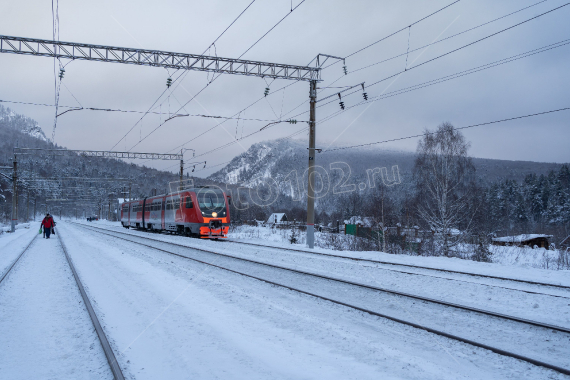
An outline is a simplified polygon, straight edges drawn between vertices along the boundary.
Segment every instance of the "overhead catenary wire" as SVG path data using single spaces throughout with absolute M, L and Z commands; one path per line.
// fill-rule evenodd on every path
M 486 64 L 467 70 L 439 78 L 431 81 L 425 82 L 412 86 L 385 94 L 370 100 L 364 101 L 347 108 L 349 109 L 364 104 L 370 103 L 381 99 L 399 95 L 403 93 L 415 90 L 439 83 L 454 79 L 493 67 L 507 63 L 530 56 L 570 44 L 570 39 L 569 39 L 535 49 L 523 53 Z M 201 156 L 218 150 L 233 145 L 234 142 L 232 142 L 206 152 L 199 155 Z M 342 113 L 344 111 L 338 111 L 320 121 L 321 124 Z M 244 139 L 256 134 L 261 131 L 257 131 L 243 137 Z M 337 101 L 333 100 L 331 102 L 323 104 L 324 105 Z M 302 115 L 304 112 L 296 116 Z M 360 92 L 359 90 L 354 92 Z
M 509 13 L 499 17 L 475 26 L 465 30 L 423 46 L 413 49 L 406 53 L 402 53 L 380 61 L 349 71 L 348 75 L 352 74 L 389 61 L 406 55 L 413 52 L 421 50 L 434 45 L 456 37 L 477 29 L 495 22 L 513 15 L 548 1 L 549 0 L 542 0 L 538 2 Z M 346 76 L 345 75 L 341 75 L 329 85 L 324 87 L 319 93 L 329 88 L 335 88 L 330 86 Z M 308 102 L 307 99 L 296 107 L 285 113 L 285 117 L 291 113 Z M 402 28 L 400 31 L 404 30 L 406 28 Z M 322 69 L 326 69 L 328 66 Z
M 282 140 L 289 139 L 295 136 L 308 130 L 308 127 L 304 127 L 304 128 L 289 135 L 278 139 L 276 141 Z M 211 169 L 215 167 L 221 166 L 229 163 L 233 161 L 233 158 L 232 160 L 216 164 L 217 165 L 211 165 L 201 169 L 196 170 L 193 172 L 199 172 L 205 170 Z M 170 166 L 169 168 L 173 167 L 174 166 Z
M 231 23 L 203 52 L 202 55 L 206 53 L 210 47 L 216 43 L 226 32 L 250 7 L 256 0 L 252 0 L 249 4 Z M 185 77 L 187 75 L 188 71 L 182 72 L 171 82 L 171 85 L 177 83 L 175 87 L 171 89 L 171 92 L 174 92 L 178 86 L 182 81 Z M 131 128 L 110 150 L 114 149 L 135 127 L 139 124 L 146 115 L 145 113 Z M 150 111 L 162 97 L 170 88 L 170 86 L 165 89 L 153 103 L 150 107 L 148 111 Z M 184 74 L 184 77 L 178 83 L 178 81 Z M 177 112 L 184 107 L 181 107 Z
M 362 101 L 356 104 L 347 107 L 347 110 L 366 104 L 373 103 L 377 101 L 389 98 L 406 93 L 458 78 L 498 66 L 545 52 L 570 44 L 570 39 L 566 39 L 553 44 L 548 45 L 496 61 L 465 70 L 449 75 L 393 91 L 374 97 L 366 101 Z M 321 120 L 320 125 L 343 113 L 339 111 L 335 111 Z
M 227 116 L 196 114 L 170 114 L 169 120 L 178 117 L 196 117 L 218 119 L 251 121 L 268 122 L 288 122 L 288 120 L 252 118 L 248 118 Z M 60 106 L 58 108 L 68 108 L 68 110 L 58 115 L 59 116 L 66 112 L 87 110 L 94 111 L 129 113 L 148 113 L 144 111 L 142 111 L 115 109 L 91 107 Z M 0 103 L 4 103 L 28 105 L 51 107 L 56 107 L 52 104 L 40 103 L 15 101 L 0 99 Z M 147 112 L 149 113 L 158 115 L 165 113 L 155 112 Z M 308 122 L 306 121 L 300 120 L 297 122 Z
M 413 52 L 418 51 L 437 44 L 464 34 L 505 18 L 545 2 L 549 0 L 543 0 L 529 6 L 519 9 L 515 11 L 494 19 L 465 30 L 444 38 L 440 39 L 436 41 L 408 51 L 380 61 L 349 71 L 349 74 L 357 72 L 379 64 L 384 63 L 389 61 L 403 56 Z
M 380 39 L 344 57 L 346 59 L 355 55 L 383 41 L 411 27 L 412 26 L 417 24 L 433 16 L 446 9 L 459 2 L 461 0 L 457 0 L 453 2 L 418 20 Z M 339 61 L 336 61 L 325 67 L 325 68 L 336 64 Z
M 294 11 L 302 5 L 306 0 L 303 0 L 293 8 L 291 12 L 288 13 L 273 26 L 244 52 L 236 59 L 240 59 L 249 51 L 255 46 L 273 30 L 283 21 Z M 212 83 L 223 74 L 221 73 L 215 77 L 205 86 L 200 90 L 178 110 L 175 112 L 177 113 L 183 108 L 191 102 L 198 96 Z M 133 146 L 129 150 L 135 149 L 134 148 L 164 125 L 164 123 L 159 124 L 159 125 Z
M 455 130 L 460 130 L 489 125 L 510 121 L 533 117 L 548 114 L 570 110 L 570 107 L 563 108 L 519 116 L 508 118 L 487 122 L 470 125 L 462 127 L 456 127 Z M 336 151 L 381 144 L 385 143 L 398 141 L 422 137 L 426 135 L 437 133 L 436 131 L 425 131 L 424 133 L 415 135 L 391 139 L 385 140 L 369 143 L 353 145 L 349 146 L 339 147 L 322 151 L 324 153 Z
M 474 41 L 452 50 L 432 58 L 410 67 L 406 70 L 402 70 L 372 83 L 365 85 L 369 88 L 390 79 L 398 76 L 406 72 L 422 66 L 426 64 L 437 60 L 459 51 L 463 49 L 483 41 L 531 21 L 545 15 L 560 9 L 566 6 L 570 5 L 570 3 L 566 3 L 562 5 L 513 25 Z M 342 95 L 345 97 L 352 95 L 359 92 L 359 90 Z M 335 100 L 330 101 L 317 106 L 319 108 L 331 103 Z M 292 117 L 292 119 L 308 112 L 307 110 Z
M 348 57 L 354 55 L 374 45 L 379 42 L 384 40 L 404 30 L 408 27 L 419 23 L 431 17 L 449 7 L 454 4 L 458 3 L 461 0 L 458 0 L 451 3 L 444 7 L 437 10 L 426 16 L 391 34 L 371 44 L 364 48 L 358 50 L 352 53 Z M 174 148 L 169 151 L 173 151 L 193 141 L 209 132 L 213 130 L 225 122 L 225 121 L 214 126 L 182 144 Z M 251 104 L 234 115 L 235 116 L 251 107 L 260 101 L 264 99 L 264 97 L 262 97 L 257 100 Z M 270 96 L 274 93 L 278 92 L 299 82 L 293 82 L 267 95 Z M 304 0 L 294 8 L 290 11 L 294 10 L 304 2 Z M 330 65 L 323 68 L 324 69 L 333 65 Z M 283 20 L 286 16 L 278 22 L 284 21 Z M 313 59 L 308 65 L 314 61 Z M 250 47 L 246 52 L 252 48 Z M 286 115 L 292 111 L 289 111 Z M 304 101 L 301 105 L 305 103 Z M 268 34 L 266 33 L 264 36 Z M 256 43 L 260 41 L 258 40 Z M 154 131 L 150 132 L 153 133 Z

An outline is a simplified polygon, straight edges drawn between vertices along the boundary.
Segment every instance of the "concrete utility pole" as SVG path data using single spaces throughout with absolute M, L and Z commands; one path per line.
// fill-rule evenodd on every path
M 182 190 L 183 186 L 183 168 L 184 162 L 183 157 L 180 161 L 180 177 L 179 190 Z M 183 155 L 183 151 L 181 148 L 181 155 Z
M 308 175 L 307 224 L 306 238 L 308 247 L 312 249 L 314 248 L 314 181 L 315 183 L 314 175 L 315 155 L 316 151 L 315 147 L 316 131 L 316 117 L 315 113 L 317 92 L 317 81 L 314 80 L 310 82 L 310 108 L 309 131 L 309 150 Z
M 25 221 L 28 222 L 29 220 L 29 215 L 30 197 L 30 193 L 29 189 L 27 193 L 26 204 L 27 205 L 26 212 L 26 216 Z
M 11 227 L 11 232 L 15 232 L 15 224 L 16 226 L 18 216 L 17 211 L 17 190 L 18 192 L 17 185 L 17 162 L 16 155 L 14 155 L 13 164 L 13 181 L 12 204 Z

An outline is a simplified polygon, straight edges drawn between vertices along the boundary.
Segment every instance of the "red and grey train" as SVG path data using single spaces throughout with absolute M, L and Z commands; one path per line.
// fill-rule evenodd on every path
M 124 228 L 134 228 L 155 231 L 168 231 L 188 236 L 216 239 L 226 237 L 229 229 L 230 217 L 230 198 L 220 188 L 203 187 L 185 190 L 165 195 L 160 195 L 123 203 L 121 211 L 121 222 Z

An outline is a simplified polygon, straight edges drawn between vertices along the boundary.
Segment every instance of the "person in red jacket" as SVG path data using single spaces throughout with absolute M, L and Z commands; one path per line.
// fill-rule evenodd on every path
M 52 230 L 55 226 L 55 223 L 53 219 L 49 213 L 48 213 L 44 219 L 42 220 L 41 225 L 43 227 L 45 235 L 46 238 L 49 239 L 52 232 Z

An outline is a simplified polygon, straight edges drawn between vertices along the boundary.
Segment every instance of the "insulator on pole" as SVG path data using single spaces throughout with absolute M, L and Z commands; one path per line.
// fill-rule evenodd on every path
M 345 75 L 347 75 L 348 74 L 347 67 L 348 66 L 343 66 L 343 70 Z
M 293 119 L 291 119 L 287 121 L 291 124 L 297 124 L 297 120 Z
M 339 104 L 342 110 L 346 109 L 345 108 L 344 102 L 342 100 L 341 95 L 342 94 L 338 93 L 339 100 Z
M 267 96 L 269 94 L 270 88 L 268 87 L 266 87 L 264 92 L 264 96 Z
M 65 71 L 65 69 L 64 68 L 60 68 L 59 76 L 60 80 L 63 79 Z
M 169 77 L 166 82 L 167 87 L 169 88 L 172 84 L 172 79 Z
M 368 96 L 364 89 L 364 83 L 361 84 L 363 92 L 363 97 L 366 102 L 368 100 Z

